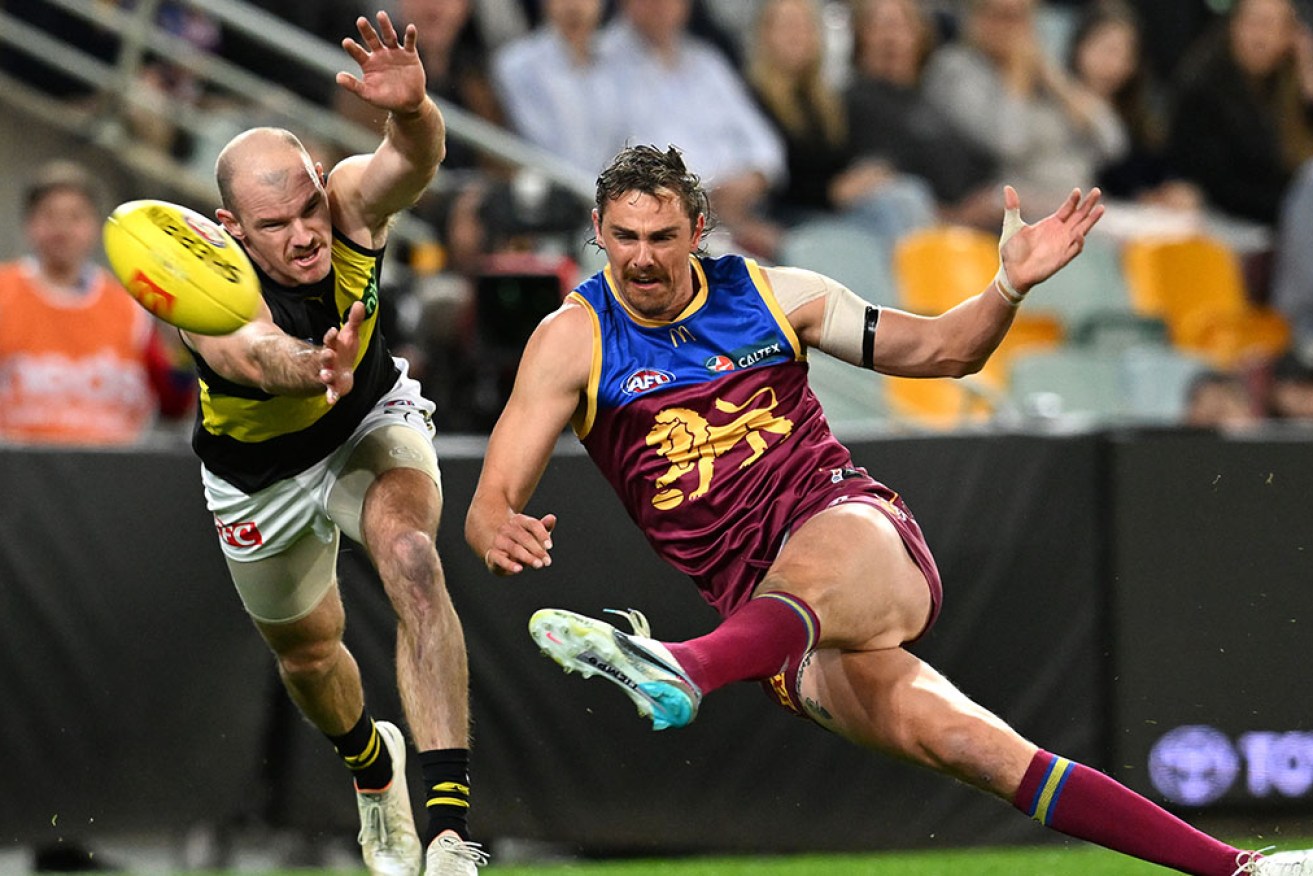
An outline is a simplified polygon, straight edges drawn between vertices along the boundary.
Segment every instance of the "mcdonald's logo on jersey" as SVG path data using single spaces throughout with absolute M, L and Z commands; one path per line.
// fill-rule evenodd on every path
M 692 332 L 687 326 L 676 326 L 669 329 L 669 335 L 672 345 L 678 347 L 681 343 L 688 343 L 696 340 L 696 336 Z

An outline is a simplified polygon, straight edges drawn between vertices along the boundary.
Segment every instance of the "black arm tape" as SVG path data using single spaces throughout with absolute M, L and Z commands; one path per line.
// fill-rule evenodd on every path
M 873 306 L 866 306 L 862 342 L 862 368 L 873 369 L 873 354 L 874 336 L 880 313 L 880 308 Z

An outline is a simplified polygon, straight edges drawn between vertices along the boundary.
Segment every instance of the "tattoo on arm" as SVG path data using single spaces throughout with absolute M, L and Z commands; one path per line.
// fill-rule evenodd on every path
M 314 395 L 324 390 L 319 378 L 320 363 L 316 347 L 285 335 L 269 335 L 256 341 L 252 348 L 252 358 L 258 368 L 260 388 L 275 395 Z

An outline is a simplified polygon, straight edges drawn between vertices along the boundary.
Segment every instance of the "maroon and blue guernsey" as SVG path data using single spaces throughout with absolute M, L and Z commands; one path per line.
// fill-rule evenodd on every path
M 696 581 L 705 599 L 724 616 L 745 602 L 776 555 L 788 531 L 863 482 L 880 490 L 874 501 L 894 502 L 885 513 L 903 514 L 898 498 L 854 467 L 849 451 L 834 438 L 818 401 L 808 386 L 805 351 L 756 262 L 736 256 L 690 259 L 697 293 L 682 315 L 670 322 L 648 320 L 630 311 L 618 295 L 608 267 L 570 293 L 593 316 L 594 344 L 586 408 L 575 432 L 659 555 Z

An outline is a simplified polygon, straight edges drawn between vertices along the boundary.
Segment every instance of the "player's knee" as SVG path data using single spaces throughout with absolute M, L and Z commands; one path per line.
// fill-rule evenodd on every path
M 429 534 L 414 530 L 399 532 L 393 539 L 389 547 L 395 565 L 400 574 L 408 580 L 427 583 L 436 579 L 439 571 L 439 565 L 435 541 Z
M 387 545 L 388 557 L 388 566 L 392 574 L 391 588 L 394 600 L 401 600 L 408 611 L 425 611 L 430 608 L 439 595 L 442 584 L 441 568 L 434 539 L 426 533 L 414 530 L 397 533 Z
M 967 714 L 962 719 L 948 723 L 935 737 L 928 749 L 931 764 L 939 770 L 967 784 L 990 792 L 1001 793 L 1001 784 L 1008 771 L 1007 749 L 1010 739 L 1001 738 L 998 729 Z
M 293 647 L 278 651 L 276 655 L 283 675 L 295 682 L 305 682 L 325 677 L 330 674 L 341 655 L 341 646 L 340 637 L 300 643 Z

